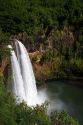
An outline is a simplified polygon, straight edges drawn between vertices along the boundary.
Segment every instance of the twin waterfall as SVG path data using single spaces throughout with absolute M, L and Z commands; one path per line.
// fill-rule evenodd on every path
M 20 41 L 16 40 L 15 44 L 16 48 L 16 55 L 14 51 L 15 50 L 13 50 L 11 45 L 8 45 L 9 49 L 10 47 L 11 59 L 12 74 L 13 76 L 13 93 L 15 94 L 17 101 L 17 102 L 21 103 L 20 102 L 24 101 L 30 106 L 35 106 L 36 104 L 40 104 L 44 102 L 45 100 L 44 94 L 43 97 L 41 93 L 39 94 L 37 91 L 36 83 L 32 67 L 30 59 L 26 49 L 22 43 Z

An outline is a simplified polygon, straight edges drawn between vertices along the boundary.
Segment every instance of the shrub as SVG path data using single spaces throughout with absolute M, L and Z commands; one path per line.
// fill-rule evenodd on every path
M 61 112 L 57 112 L 57 111 L 51 114 L 51 116 L 52 124 L 55 125 L 80 125 L 78 121 L 74 119 L 70 116 L 68 115 L 69 114 L 63 111 Z

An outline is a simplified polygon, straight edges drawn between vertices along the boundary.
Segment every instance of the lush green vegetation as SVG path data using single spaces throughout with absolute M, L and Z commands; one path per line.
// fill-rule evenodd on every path
M 56 112 L 51 115 L 51 116 L 50 118 L 47 114 L 47 110 L 46 108 L 47 106 L 45 104 L 40 106 L 36 105 L 38 106 L 32 108 L 27 106 L 25 102 L 24 102 L 20 104 L 16 104 L 16 102 L 14 98 L 14 95 L 12 93 L 8 92 L 6 88 L 4 86 L 2 76 L 0 79 L 0 125 L 56 125 L 54 124 L 61 125 L 81 125 L 78 123 L 79 122 L 75 120 L 67 114 L 68 113 L 62 112 L 60 113 Z
M 45 34 L 48 35 L 48 33 L 52 31 L 52 29 L 58 29 L 60 30 L 64 28 L 64 26 L 71 27 L 72 27 L 73 32 L 74 32 L 77 39 L 81 42 L 82 42 L 83 36 L 82 37 L 83 29 L 83 1 L 81 0 L 59 0 L 61 1 L 55 0 L 51 0 L 53 1 L 47 0 L 26 0 L 8 0 L 10 1 L 6 0 L 0 0 L 0 34 L 3 34 L 1 35 L 0 36 L 0 42 L 3 42 L 3 37 L 4 35 L 4 39 L 6 38 L 6 40 L 4 42 L 7 41 L 7 38 L 9 35 L 14 34 L 21 32 L 27 32 L 27 34 L 33 36 L 38 32 L 45 30 L 48 28 L 49 30 L 50 31 Z
M 76 79 L 80 79 L 78 78 L 82 79 L 83 75 L 83 59 L 81 58 L 79 58 L 81 57 L 77 55 L 77 51 L 76 50 L 74 54 L 73 49 L 73 47 L 71 51 L 69 49 L 69 47 L 66 51 L 66 53 L 64 50 L 64 53 L 59 53 L 58 51 L 51 49 L 49 49 L 46 51 L 45 52 L 41 58 L 40 63 L 44 68 L 44 64 L 45 65 L 50 68 L 47 70 L 42 70 L 42 73 L 46 74 L 47 78 L 47 79 L 58 78 L 67 78 Z M 45 73 L 43 72 L 46 71 Z
M 80 79 L 82 79 L 83 73 L 83 26 L 83 1 L 81 0 L 50 0 L 21 0 L 5 0 L 1 0 L 0 3 L 0 43 L 3 47 L 3 44 L 7 44 L 9 41 L 10 36 L 18 35 L 18 39 L 19 39 L 23 41 L 26 46 L 28 50 L 32 50 L 37 51 L 35 50 L 40 50 L 41 44 L 43 44 L 45 53 L 44 54 L 40 59 L 40 63 L 47 65 L 48 69 L 46 73 L 46 69 L 43 73 L 40 74 L 49 74 L 46 78 L 49 76 L 54 77 L 54 76 L 59 77 L 72 77 L 70 78 L 80 77 Z M 52 49 L 49 50 L 49 40 L 51 45 L 50 46 Z
M 39 55 L 39 56 L 32 59 L 33 60 L 33 64 L 37 63 L 40 69 L 40 70 L 37 71 L 36 67 L 34 65 L 34 70 L 36 73 L 37 80 L 44 80 L 50 78 L 76 78 L 83 79 L 83 0 L 28 0 L 0 0 L 0 66 L 2 62 L 2 59 L 5 59 L 8 55 L 9 57 L 9 52 L 6 48 L 10 41 L 10 37 L 13 35 L 14 36 L 18 35 L 18 39 L 22 40 L 26 46 L 29 51 L 31 46 L 34 51 L 38 50 L 39 52 L 42 43 L 44 52 L 40 54 Z M 0 125 L 55 125 L 53 124 L 62 125 L 79 125 L 79 123 L 68 115 L 68 114 L 64 112 L 58 113 L 56 112 L 52 114 L 50 118 L 48 116 L 46 110 L 45 105 L 39 106 L 37 106 L 33 109 L 29 107 L 24 103 L 17 105 L 13 95 L 11 94 L 13 93 L 8 92 L 4 86 L 3 80 L 2 79 L 3 75 L 0 71 Z
M 63 111 L 59 113 L 57 112 L 52 113 L 51 120 L 52 120 L 52 124 L 63 125 L 71 124 L 72 125 L 73 124 L 78 125 L 79 124 L 78 121 L 75 120 L 66 113 L 66 112 Z

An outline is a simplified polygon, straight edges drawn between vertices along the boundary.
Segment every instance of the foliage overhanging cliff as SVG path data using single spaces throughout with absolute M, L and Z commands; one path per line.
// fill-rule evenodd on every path
M 17 38 L 23 42 L 29 51 L 40 51 L 40 55 L 36 57 L 36 56 L 32 58 L 32 61 L 39 65 L 35 65 L 34 68 L 38 72 L 36 72 L 36 76 L 38 76 L 38 79 L 42 79 L 40 77 L 41 76 L 46 78 L 52 77 L 50 78 L 57 77 L 71 77 L 73 78 L 78 77 L 82 78 L 83 76 L 83 24 L 83 1 L 81 0 L 59 0 L 61 1 L 55 0 L 26 0 L 5 0 L 1 0 L 0 3 L 0 42 L 1 48 L 12 41 L 12 39 Z M 5 49 L 1 49 L 0 53 L 0 57 L 6 53 Z M 42 65 L 42 71 L 41 73 L 39 70 L 38 68 L 40 68 L 40 70 Z M 37 75 L 40 72 L 40 75 L 40 76 Z

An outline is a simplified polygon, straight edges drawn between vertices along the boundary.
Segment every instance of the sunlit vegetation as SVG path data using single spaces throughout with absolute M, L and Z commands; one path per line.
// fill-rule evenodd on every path
M 72 52 L 73 51 L 72 49 L 71 53 L 70 55 L 70 51 L 68 48 L 65 53 L 65 50 L 64 53 L 60 53 L 54 49 L 49 49 L 47 50 L 46 50 L 44 54 L 42 56 L 40 60 L 40 65 L 41 67 L 40 72 L 40 76 L 41 78 L 42 76 L 43 80 L 45 75 L 45 79 L 62 78 L 78 79 L 80 79 L 78 78 L 82 79 L 83 73 L 83 59 L 81 58 L 77 55 L 76 56 L 76 52 Z

